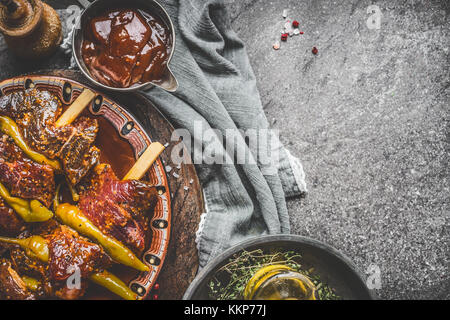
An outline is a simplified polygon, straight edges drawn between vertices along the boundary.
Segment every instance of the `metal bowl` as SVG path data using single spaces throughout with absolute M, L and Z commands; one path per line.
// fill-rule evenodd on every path
M 372 300 L 376 297 L 373 291 L 368 289 L 361 274 L 353 263 L 344 255 L 332 247 L 316 240 L 302 236 L 292 235 L 273 235 L 254 238 L 241 243 L 227 250 L 215 258 L 205 267 L 200 272 L 188 288 L 183 298 L 185 300 L 205 300 L 210 299 L 208 295 L 208 283 L 221 267 L 225 265 L 233 255 L 239 253 L 244 250 L 249 251 L 261 249 L 266 253 L 282 251 L 293 251 L 302 255 L 301 262 L 305 269 L 314 268 L 314 274 L 319 275 L 322 281 L 335 289 L 337 295 L 346 300 Z
M 127 0 L 124 5 L 124 0 L 97 0 L 91 3 L 89 0 L 77 0 L 83 5 L 85 9 L 74 27 L 72 41 L 72 45 L 73 55 L 78 66 L 82 73 L 93 83 L 98 87 L 106 90 L 119 92 L 145 91 L 155 87 L 159 87 L 167 91 L 172 92 L 176 91 L 178 87 L 178 83 L 170 69 L 169 65 L 173 55 L 175 47 L 175 29 L 172 20 L 164 8 L 160 4 L 153 0 Z M 162 83 L 155 83 L 149 82 L 135 85 L 125 88 L 112 87 L 99 82 L 91 75 L 83 60 L 81 51 L 83 39 L 84 29 L 91 19 L 95 17 L 109 9 L 116 7 L 120 8 L 126 6 L 141 9 L 151 13 L 161 18 L 171 35 L 171 41 L 172 45 L 167 64 L 167 70 Z

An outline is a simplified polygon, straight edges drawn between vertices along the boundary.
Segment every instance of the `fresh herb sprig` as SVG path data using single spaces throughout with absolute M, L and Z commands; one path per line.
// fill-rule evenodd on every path
M 252 251 L 244 251 L 233 256 L 228 263 L 219 269 L 209 283 L 209 295 L 211 299 L 220 300 L 231 300 L 242 299 L 244 290 L 247 283 L 254 274 L 260 269 L 264 267 L 276 264 L 284 264 L 288 266 L 292 269 L 309 277 L 316 287 L 319 299 L 324 300 L 337 300 L 341 298 L 336 295 L 333 289 L 327 285 L 321 282 L 320 277 L 314 274 L 314 269 L 304 270 L 299 261 L 302 256 L 293 251 L 281 252 L 270 254 L 266 254 L 260 249 Z M 219 278 L 227 280 L 219 281 Z

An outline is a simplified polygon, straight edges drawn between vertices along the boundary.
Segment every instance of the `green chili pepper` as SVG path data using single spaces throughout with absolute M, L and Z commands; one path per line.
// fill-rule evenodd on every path
M 38 259 L 47 264 L 49 260 L 49 251 L 47 241 L 43 238 L 39 236 L 34 236 L 24 239 L 9 238 L 5 237 L 0 237 L 0 242 L 18 245 L 24 249 L 27 256 L 31 258 Z M 118 278 L 107 271 L 94 272 L 89 277 L 90 280 L 102 286 L 123 298 L 129 300 L 137 300 L 137 295 Z M 39 281 L 35 279 L 27 277 L 21 277 L 27 287 L 31 290 L 34 288 L 38 289 Z
M 137 300 L 137 295 L 117 277 L 107 271 L 103 271 L 95 273 L 90 276 L 90 280 L 106 288 L 110 291 L 116 294 L 126 300 Z
M 26 276 L 21 276 L 21 278 L 25 284 L 26 288 L 32 291 L 37 291 L 41 285 L 40 281 L 34 278 L 33 278 Z
M 89 276 L 89 279 L 93 282 L 107 289 L 113 293 L 121 297 L 126 300 L 137 300 L 137 294 L 132 291 L 125 283 L 113 274 L 105 270 L 103 271 L 94 273 Z M 40 281 L 34 278 L 26 276 L 20 276 L 28 290 L 35 292 L 39 290 L 41 283 Z
M 149 268 L 135 256 L 133 252 L 117 240 L 104 234 L 90 221 L 87 218 L 78 207 L 68 204 L 61 204 L 56 209 L 55 214 L 62 223 L 71 227 L 80 233 L 98 242 L 112 258 L 118 262 L 141 271 L 149 271 Z
M 59 198 L 59 194 L 61 185 L 57 185 L 55 196 L 53 203 L 53 206 L 57 216 L 61 221 L 64 224 L 71 226 L 72 228 L 90 238 L 99 242 L 109 254 L 116 261 L 141 271 L 149 271 L 148 267 L 141 262 L 127 247 L 115 239 L 104 235 L 76 206 L 65 204 L 60 205 Z
M 26 254 L 27 255 L 33 258 L 38 259 L 46 263 L 48 262 L 49 258 L 49 252 L 47 242 L 45 239 L 39 236 L 32 236 L 32 237 L 21 239 L 10 238 L 4 237 L 0 237 L 0 242 L 18 245 L 24 249 Z
M 0 131 L 1 131 L 12 138 L 20 149 L 29 157 L 33 160 L 41 164 L 48 164 L 56 170 L 61 170 L 61 166 L 58 160 L 51 160 L 39 153 L 34 151 L 27 145 L 20 132 L 19 128 L 15 122 L 11 118 L 4 116 L 0 116 Z
M 12 197 L 6 187 L 0 182 L 0 195 L 8 204 L 10 206 L 20 215 L 25 222 L 43 222 L 48 220 L 53 217 L 53 213 L 39 202 L 40 201 L 34 200 L 28 201 L 20 198 Z

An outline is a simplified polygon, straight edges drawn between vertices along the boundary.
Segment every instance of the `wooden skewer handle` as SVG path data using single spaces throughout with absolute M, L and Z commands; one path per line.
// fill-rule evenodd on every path
M 77 98 L 72 104 L 61 116 L 55 123 L 56 127 L 60 127 L 66 125 L 71 124 L 78 116 L 88 105 L 95 97 L 95 93 L 88 89 L 84 89 L 84 90 Z
M 153 142 L 147 149 L 137 161 L 134 165 L 125 176 L 122 180 L 137 180 L 142 178 L 151 166 L 156 160 L 164 150 L 166 148 L 162 144 L 158 142 Z

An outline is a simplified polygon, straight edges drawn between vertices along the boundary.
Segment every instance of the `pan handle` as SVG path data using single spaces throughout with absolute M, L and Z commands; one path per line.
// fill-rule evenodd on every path
M 87 9 L 91 4 L 92 3 L 88 0 L 77 0 L 84 9 Z

